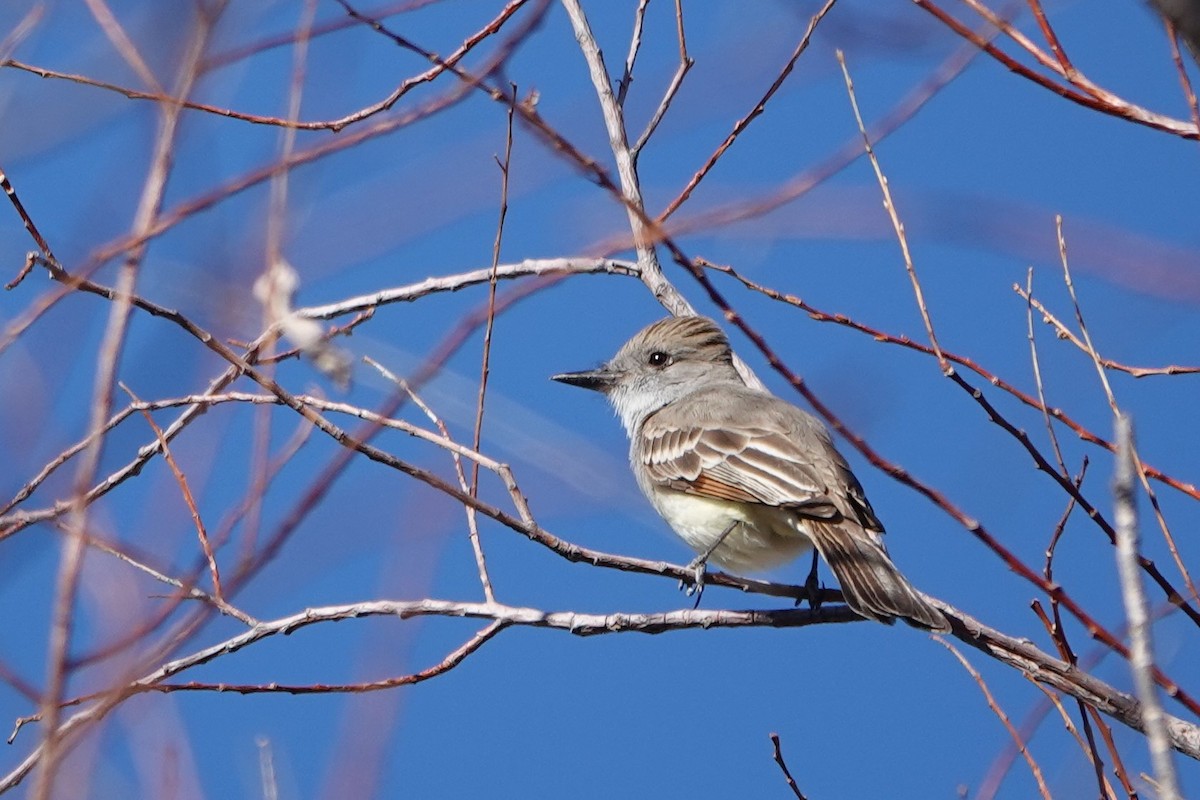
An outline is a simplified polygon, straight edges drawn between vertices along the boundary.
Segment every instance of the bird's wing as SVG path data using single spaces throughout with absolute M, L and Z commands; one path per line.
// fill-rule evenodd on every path
M 669 416 L 659 413 L 648 418 L 642 427 L 635 457 L 639 458 L 651 483 L 678 491 L 725 500 L 794 508 L 806 515 L 824 519 L 836 519 L 843 513 L 831 495 L 828 480 L 835 465 L 820 452 L 816 459 L 783 430 L 739 426 L 728 420 L 713 426 L 679 424 Z

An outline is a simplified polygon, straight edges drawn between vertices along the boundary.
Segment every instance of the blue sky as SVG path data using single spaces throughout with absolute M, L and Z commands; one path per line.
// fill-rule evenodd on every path
M 151 694 L 128 701 L 73 751 L 59 788 L 93 797 L 260 797 L 259 751 L 270 750 L 281 797 L 788 796 L 767 735 L 777 731 L 797 782 L 810 798 L 974 796 L 1010 740 L 975 684 L 949 652 L 921 631 L 866 623 L 777 630 L 718 630 L 579 638 L 553 630 L 507 629 L 453 671 L 421 685 L 363 695 Z M 980 57 L 878 148 L 942 345 L 1032 393 L 1025 302 L 1011 290 L 1033 268 L 1035 293 L 1061 320 L 1074 320 L 1055 244 L 1055 215 L 1061 213 L 1077 291 L 1100 354 L 1139 367 L 1200 363 L 1200 248 L 1198 144 L 1077 106 Z M 641 497 L 627 471 L 625 436 L 600 397 L 549 382 L 549 374 L 595 366 L 663 310 L 634 278 L 574 276 L 519 302 L 496 320 L 482 451 L 511 466 L 540 524 L 571 542 L 613 553 L 685 564 L 691 557 Z M 474 94 L 448 110 L 292 172 L 283 251 L 302 279 L 296 305 L 315 305 L 491 264 L 506 126 L 504 106 Z M 716 285 L 812 390 L 875 449 L 944 493 L 1035 569 L 1068 498 L 930 359 L 773 302 L 718 274 Z M 366 459 L 357 459 L 235 603 L 264 621 L 322 605 L 374 599 L 482 599 L 461 508 L 451 499 Z M 963 44 L 918 6 L 840 0 L 777 96 L 677 215 L 681 219 L 770 196 L 858 134 L 834 51 L 844 49 L 867 123 L 880 118 Z M 156 108 L 108 91 L 0 69 L 0 164 L 68 270 L 130 229 L 154 137 Z M 883 331 L 925 341 L 924 330 L 870 164 L 861 158 L 812 191 L 761 217 L 691 230 L 677 240 L 683 250 Z M 684 4 L 689 53 L 697 62 L 639 164 L 648 210 L 657 214 L 776 77 L 817 3 Z M 94 296 L 68 296 L 0 355 L 0 493 L 7 497 L 85 431 L 97 346 L 110 307 Z M 262 183 L 191 216 L 149 246 L 137 290 L 225 338 L 248 340 L 260 333 L 263 312 L 251 292 L 267 251 L 268 188 Z M 1010 634 L 1053 648 L 1028 603 L 1040 595 L 938 508 L 843 447 L 887 528 L 892 557 L 917 586 Z M 340 683 L 398 676 L 434 665 L 480 626 L 463 620 L 374 618 L 326 624 L 264 642 L 182 675 L 182 681 Z M 624 208 L 526 130 L 516 128 L 501 262 L 587 254 L 629 232 Z M 1138 2 L 1065 0 L 1045 6 L 1074 63 L 1095 82 L 1135 104 L 1183 120 L 1189 116 L 1159 23 Z M 487 519 L 480 526 L 499 600 L 513 605 L 594 613 L 667 611 L 690 604 L 671 581 L 571 564 Z M 612 160 L 594 93 L 564 12 L 556 3 L 503 72 L 552 125 L 611 172 Z M 46 524 L 0 541 L 0 663 L 40 688 L 60 537 Z M 426 65 L 371 31 L 355 26 L 312 41 L 301 117 L 332 119 L 378 100 Z M 196 559 L 196 534 L 170 471 L 160 460 L 92 508 L 91 525 L 177 574 Z M 278 128 L 185 112 L 166 200 L 168 211 L 278 158 Z M 211 529 L 247 492 L 256 410 L 231 406 L 212 409 L 172 446 Z M 1144 460 L 1189 483 L 1198 473 L 1195 376 L 1134 378 L 1110 374 L 1118 402 L 1133 413 Z M 486 304 L 486 286 L 384 307 L 340 345 L 409 375 L 466 314 Z M 168 323 L 135 313 L 118 377 L 145 400 L 199 392 L 225 365 Z M 139 87 L 83 4 L 53 3 L 11 56 L 26 63 Z M 127 632 L 161 605 L 165 588 L 93 551 L 83 569 L 76 654 Z M 1060 544 L 1056 578 L 1109 629 L 1123 621 L 1111 546 L 1077 511 Z M 234 62 L 203 77 L 197 99 L 258 114 L 284 115 L 292 54 L 285 46 Z M 1112 417 L 1089 357 L 1036 324 L 1047 399 L 1107 437 Z M 191 24 L 190 3 L 110 3 L 159 80 L 169 85 Z M 653 2 L 625 114 L 636 136 L 677 66 L 672 3 Z M 459 442 L 471 442 L 481 349 L 477 333 L 422 392 Z M 446 1 L 390 19 L 405 36 L 445 55 L 499 11 L 500 3 Z M 1092 770 L 1053 712 L 1030 743 L 1055 799 L 1096 796 Z M 295 29 L 299 2 L 232 3 L 214 37 L 214 54 Z M 316 433 L 282 472 L 263 503 L 263 532 L 276 527 L 339 447 Z M 282 386 L 375 409 L 392 387 L 361 363 L 346 394 L 303 360 L 277 366 Z M 1015 670 L 966 652 L 1014 723 L 1023 722 L 1044 696 Z M 1198 655 L 1196 630 L 1177 614 L 1156 626 L 1161 667 L 1186 686 Z M 612 73 L 625 58 L 635 2 L 586 4 Z M 1196 505 L 1187 495 L 1155 485 L 1185 563 L 1197 570 Z M 1085 494 L 1108 511 L 1110 457 L 1060 429 L 1068 468 L 1091 458 Z M 109 436 L 100 474 L 121 466 L 154 436 L 136 415 Z M 1042 416 L 969 374 L 996 407 L 1049 453 Z M 452 479 L 445 451 L 390 432 L 377 445 Z M 14 213 L 0 213 L 4 275 L 14 275 L 32 244 Z M 129 652 L 76 676 L 69 695 L 106 686 L 140 662 Z M 38 273 L 0 299 L 5 327 L 50 290 Z M 743 335 L 731 330 L 734 346 L 776 394 L 803 404 Z M 711 587 L 703 608 L 779 608 L 780 602 Z M 238 633 L 239 623 L 216 619 L 174 650 L 181 656 Z M 717 313 L 697 283 L 663 254 L 667 277 L 704 313 Z M 1144 551 L 1182 584 L 1144 502 Z M 1144 740 L 1113 725 L 1130 774 L 1149 769 Z M 0 681 L 0 721 L 31 713 L 35 706 L 9 683 Z M 996 796 L 1035 797 L 1030 770 L 1017 761 Z M 32 510 L 70 495 L 70 468 L 27 501 Z M 272 411 L 272 451 L 285 447 L 299 423 L 292 411 Z M 5 774 L 30 751 L 41 731 L 30 725 L 2 755 Z M 444 79 L 401 100 L 398 115 L 453 88 Z M 1095 674 L 1127 688 L 1127 666 L 1110 657 Z M 0 35 L 11 30 L 30 5 L 0 7 Z M 354 133 L 299 132 L 299 150 Z M 1200 784 L 1195 763 L 1177 756 L 1185 790 Z M 505 504 L 500 482 L 484 475 L 482 497 Z M 800 583 L 806 562 L 764 577 Z M 342 19 L 338 4 L 319 0 L 317 20 Z M 219 557 L 232 565 L 245 528 Z M 1073 626 L 1076 650 L 1090 652 L 1086 631 Z M 1016 23 L 1040 43 L 1028 13 Z M 117 261 L 96 274 L 111 284 Z M 416 408 L 402 418 L 428 426 Z

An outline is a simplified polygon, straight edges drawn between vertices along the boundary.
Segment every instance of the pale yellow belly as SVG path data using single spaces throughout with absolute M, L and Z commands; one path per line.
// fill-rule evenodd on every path
M 684 541 L 698 553 L 705 553 L 731 524 L 737 523 L 711 557 L 710 562 L 719 567 L 738 573 L 763 571 L 791 561 L 811 548 L 811 543 L 803 531 L 801 519 L 793 513 L 778 508 L 719 500 L 667 490 L 656 490 L 650 499 L 658 511 Z

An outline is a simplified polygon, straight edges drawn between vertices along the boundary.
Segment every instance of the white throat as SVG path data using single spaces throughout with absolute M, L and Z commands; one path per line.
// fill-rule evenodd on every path
M 609 393 L 608 398 L 631 440 L 635 432 L 645 418 L 668 403 L 671 398 L 663 397 L 655 392 L 628 386 L 619 386 Z

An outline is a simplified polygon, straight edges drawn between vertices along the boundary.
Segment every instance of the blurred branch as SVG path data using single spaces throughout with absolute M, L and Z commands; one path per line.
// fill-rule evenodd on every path
M 211 72 L 273 49 L 294 44 L 300 36 L 295 30 L 287 33 L 265 37 L 257 41 L 235 46 L 214 53 L 202 62 L 202 67 L 205 72 Z M 365 12 L 374 18 L 381 19 L 407 12 L 416 11 L 441 1 L 439 0 L 401 0 L 373 8 Z M 313 25 L 310 38 L 317 38 L 358 25 L 358 21 L 352 18 L 339 17 L 320 22 Z
M 1130 631 L 1130 664 L 1135 688 L 1141 704 L 1143 724 L 1147 737 L 1160 799 L 1165 800 L 1179 800 L 1180 794 L 1171 757 L 1166 718 L 1159 702 L 1155 685 L 1152 636 L 1146 598 L 1142 589 L 1137 556 L 1138 541 L 1134 478 L 1134 450 L 1132 425 L 1128 417 L 1117 410 L 1115 414 L 1115 438 L 1118 443 L 1114 489 L 1117 536 L 1117 560 L 1122 596 Z
M 507 21 L 530 0 L 511 0 L 494 19 L 478 31 L 466 38 L 458 49 L 446 57 L 444 62 L 405 80 L 384 99 L 345 115 L 332 119 L 303 121 L 296 119 L 267 115 L 261 115 L 189 100 L 182 96 L 165 94 L 153 83 L 154 91 L 143 91 L 95 79 L 85 75 L 63 72 L 7 58 L 0 60 L 0 68 L 10 68 L 29 73 L 45 79 L 57 79 L 120 94 L 130 99 L 177 105 L 192 110 L 259 125 L 266 125 L 298 130 L 323 130 L 337 132 L 393 108 L 397 102 L 415 88 L 434 81 L 461 60 L 479 44 L 499 32 Z
M 117 374 L 134 305 L 131 301 L 146 250 L 145 244 L 129 249 L 120 269 L 96 363 L 87 428 L 95 437 L 83 452 L 77 466 L 56 576 L 50 633 L 46 654 L 46 682 L 40 706 L 47 723 L 43 740 L 44 758 L 32 793 L 36 800 L 51 799 L 61 754 L 58 739 L 59 706 L 69 678 L 68 660 L 75 627 L 75 609 L 83 563 L 89 503 L 86 494 L 100 468 L 104 439 L 98 435 L 110 415 Z M 163 104 L 159 109 L 159 119 L 150 162 L 132 224 L 133 236 L 141 237 L 159 215 L 163 204 L 168 178 L 172 171 L 181 110 L 178 104 Z M 178 72 L 176 94 L 185 97 L 190 94 L 199 76 L 198 63 L 227 1 L 219 0 L 211 8 L 199 10 Z
M 1191 113 L 1192 122 L 1200 130 L 1200 109 L 1195 92 L 1186 70 L 1180 51 L 1176 25 L 1170 18 L 1164 18 L 1173 61 L 1179 75 L 1182 90 Z M 1196 55 L 1197 63 L 1200 64 L 1200 55 Z M 1193 16 L 1197 16 L 1195 9 L 1193 9 Z M 1194 25 L 1196 20 L 1192 20 Z
M 105 35 L 123 60 L 146 85 L 159 96 L 164 95 L 164 90 L 113 13 L 104 0 L 84 0 L 87 7 Z
M 295 153 L 291 157 L 248 172 L 203 195 L 181 203 L 171 210 L 158 216 L 145 231 L 120 237 L 98 248 L 89 260 L 75 270 L 73 280 L 77 281 L 88 278 L 110 259 L 140 247 L 194 215 L 267 180 L 280 173 L 354 147 L 376 137 L 398 130 L 453 106 L 462 101 L 477 84 L 469 81 L 457 86 L 446 94 L 428 101 L 406 112 L 383 118 L 365 127 L 357 127 L 351 132 Z M 68 284 L 49 292 L 37 301 L 29 304 L 25 312 L 9 323 L 0 339 L 1 354 L 51 308 L 70 293 L 75 286 Z M 550 0 L 539 0 L 539 4 L 528 20 L 500 43 L 484 67 L 484 74 L 489 74 L 500 66 L 540 21 Z M 50 264 L 57 266 L 56 261 L 49 259 Z

